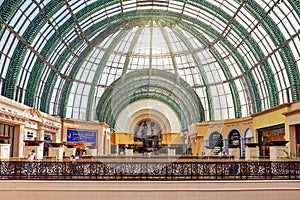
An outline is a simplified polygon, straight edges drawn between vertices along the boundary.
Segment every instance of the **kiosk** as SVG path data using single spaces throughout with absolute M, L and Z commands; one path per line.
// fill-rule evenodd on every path
M 64 147 L 63 143 L 50 143 L 51 146 L 49 148 L 49 154 L 48 156 L 52 158 L 61 159 L 63 159 Z
M 270 143 L 269 141 L 270 155 L 270 160 L 276 160 L 280 158 L 284 158 L 287 157 L 288 147 L 286 147 L 286 143 L 290 142 L 288 141 L 271 141 Z
M 258 160 L 259 158 L 259 152 L 258 143 L 246 143 L 244 144 L 248 147 L 245 148 L 245 160 Z
M 37 140 L 24 140 L 25 144 L 24 158 L 25 157 L 27 158 L 30 153 L 31 153 L 33 149 L 34 150 L 36 154 L 36 158 L 39 159 L 43 159 L 43 147 L 39 145 L 44 142 L 43 141 Z

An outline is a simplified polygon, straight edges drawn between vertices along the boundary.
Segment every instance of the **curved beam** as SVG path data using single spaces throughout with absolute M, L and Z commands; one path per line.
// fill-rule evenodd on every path
M 189 88 L 187 83 L 182 83 L 176 84 L 176 77 L 172 74 L 159 70 L 154 70 L 152 76 L 147 75 L 146 70 L 141 70 L 143 71 L 134 72 L 127 74 L 125 82 L 120 78 L 112 84 L 110 88 L 102 95 L 97 107 L 97 115 L 99 120 L 107 123 L 112 126 L 114 125 L 115 119 L 119 112 L 130 103 L 143 98 L 159 99 L 174 109 L 183 123 L 182 124 L 184 129 L 193 122 L 200 121 L 199 116 L 203 115 L 203 108 L 198 106 L 202 104 L 192 89 Z M 138 88 L 134 85 L 140 86 Z M 180 101 L 177 104 L 176 101 Z
M 26 45 L 21 41 L 19 41 L 12 56 L 12 59 L 9 65 L 7 74 L 6 75 L 6 83 L 4 91 L 4 96 L 8 97 L 9 98 L 14 99 L 16 92 L 16 86 L 18 78 L 21 68 L 23 62 L 27 51 Z M 52 8 L 53 6 L 53 9 L 44 9 L 44 13 L 43 14 L 39 13 L 33 20 L 25 31 L 22 36 L 26 42 L 30 44 L 35 38 L 39 32 L 39 31 L 47 22 L 48 18 L 49 18 L 55 14 L 58 10 L 60 8 L 63 6 L 62 2 L 58 0 L 53 0 L 47 4 L 47 6 Z M 37 72 L 33 75 L 31 74 L 32 79 L 31 77 L 32 82 L 35 80 L 39 80 L 41 75 L 40 71 L 35 71 Z M 40 58 L 38 59 L 41 63 L 46 61 L 39 60 Z M 41 52 L 41 56 L 45 57 Z M 33 86 L 37 85 L 35 83 Z M 39 84 L 39 81 L 36 83 Z M 34 89 L 35 89 L 36 92 L 36 86 Z
M 260 102 L 260 98 L 256 98 L 260 96 L 259 95 L 258 90 L 255 90 L 254 88 L 256 87 L 251 87 L 253 88 L 248 88 L 251 90 L 253 89 L 253 90 L 253 91 L 255 94 L 255 98 L 253 98 L 256 102 L 256 107 L 255 105 L 256 109 L 255 107 L 254 112 L 257 112 L 261 110 Z M 250 77 L 252 81 L 250 82 L 254 83 L 256 82 L 253 82 L 254 80 L 255 79 Z M 250 85 L 254 86 L 257 84 L 252 84 Z M 239 58 L 242 58 L 240 55 Z M 246 62 L 244 61 L 243 61 L 244 63 Z M 273 81 L 274 83 L 276 82 L 274 81 Z M 269 86 L 268 88 L 270 88 Z
M 193 50 L 192 45 L 185 36 L 178 31 L 174 33 L 177 33 L 177 35 L 185 45 L 188 49 L 192 56 L 194 61 L 197 65 L 203 81 L 206 86 L 206 93 L 208 101 L 209 109 L 209 120 L 212 121 L 214 120 L 214 108 L 211 91 L 209 86 L 209 82 L 205 72 L 202 65 L 201 61 L 198 55 L 193 53 Z
M 0 7 L 0 17 L 5 21 L 10 21 L 12 19 L 13 15 L 19 7 L 23 0 L 7 0 L 3 1 Z M 4 30 L 4 26 L 0 26 L 0 36 L 2 35 Z
M 145 92 L 134 93 L 130 98 L 128 102 L 127 101 L 123 101 L 119 104 L 118 105 L 114 105 L 114 109 L 111 109 L 111 102 L 108 98 L 103 104 L 100 100 L 97 109 L 97 116 L 99 121 L 102 121 L 106 123 L 111 127 L 115 127 L 115 122 L 121 111 L 127 106 L 134 102 L 141 100 L 148 99 L 152 99 L 160 101 L 170 106 L 174 111 L 180 120 L 181 121 L 181 125 L 183 130 L 186 129 L 189 124 L 185 115 L 182 115 L 184 112 L 180 106 L 175 102 L 173 102 L 172 98 L 171 100 L 169 95 L 166 95 L 167 91 L 160 93 L 154 92 L 154 93 L 147 91 L 143 91 Z M 104 109 L 106 112 L 102 112 Z M 103 113 L 103 115 L 99 114 Z M 108 97 L 111 98 L 111 96 Z
M 269 96 L 271 96 L 270 94 Z
M 260 6 L 259 4 L 252 0 L 246 0 L 246 8 L 249 12 L 254 14 L 258 20 L 262 21 L 262 25 L 265 29 L 271 38 L 275 46 L 278 46 L 284 43 L 286 40 L 284 36 L 275 23 L 268 15 Z M 299 72 L 297 68 L 295 59 L 289 46 L 287 45 L 286 45 L 281 48 L 282 50 L 283 51 L 279 51 L 279 53 L 286 68 L 286 69 L 290 83 L 293 101 L 298 100 L 300 99 L 300 77 Z M 271 75 L 272 77 L 272 72 Z
M 227 80 L 229 80 L 233 79 L 233 77 L 227 65 L 217 50 L 212 46 L 209 50 L 212 55 L 220 66 Z M 240 100 L 238 94 L 236 85 L 234 81 L 230 82 L 229 81 L 229 85 L 231 92 L 233 100 L 235 113 L 235 117 L 238 118 L 242 117 L 241 106 Z M 209 41 L 204 37 L 202 35 L 199 31 L 190 26 L 185 29 L 187 31 L 196 38 L 198 39 L 198 41 L 206 46 L 210 45 L 209 44 Z M 182 34 L 180 29 L 175 28 L 173 29 L 176 34 L 184 35 Z M 181 26 L 181 24 L 177 24 L 180 26 Z M 195 50 L 191 51 L 194 52 L 194 51 Z
M 87 114 L 86 115 L 86 119 L 87 121 L 91 120 L 92 110 L 92 109 L 94 102 L 95 89 L 99 79 L 112 52 L 119 43 L 123 38 L 123 37 L 127 35 L 130 29 L 128 29 L 125 31 L 124 29 L 120 31 L 117 36 L 113 41 L 108 47 L 108 51 L 104 54 L 97 68 L 94 76 L 93 79 L 88 98 L 87 108 L 86 110 Z
M 203 109 L 200 105 L 199 99 L 194 97 L 193 98 L 194 92 L 193 90 L 189 90 L 181 85 L 175 83 L 165 78 L 161 78 L 157 76 L 156 77 L 152 76 L 151 77 L 147 76 L 142 77 L 141 76 L 137 79 L 131 77 L 130 80 L 125 83 L 118 80 L 120 87 L 112 86 L 108 92 L 102 96 L 103 103 L 99 103 L 104 107 L 106 99 L 111 99 L 114 94 L 118 95 L 114 98 L 113 106 L 117 105 L 119 101 L 120 102 L 126 102 L 128 98 L 131 91 L 135 92 L 135 90 L 139 90 L 144 91 L 145 87 L 147 92 L 149 87 L 157 87 L 157 89 L 164 91 L 169 95 L 170 99 L 173 98 L 175 103 L 178 98 L 182 103 L 179 104 L 185 105 L 189 104 L 191 106 L 185 106 L 185 109 L 188 110 L 189 115 L 186 117 L 194 121 L 200 121 L 199 116 Z M 106 113 L 105 109 L 100 111 L 104 114 Z M 185 95 L 178 95 L 183 93 Z M 138 87 L 135 86 L 138 85 Z
M 118 116 L 125 107 L 134 102 L 147 99 L 152 99 L 160 101 L 166 104 L 172 108 L 176 114 L 179 119 L 180 119 L 181 125 L 182 130 L 183 130 L 187 129 L 190 124 L 192 123 L 187 117 L 185 114 L 181 114 L 184 112 L 180 106 L 175 106 L 175 104 L 170 105 L 170 100 L 168 99 L 169 97 L 164 94 L 160 93 L 159 92 L 159 96 L 157 92 L 152 93 L 146 92 L 141 93 L 132 95 L 132 99 L 127 103 L 125 105 L 123 101 L 122 103 L 124 104 L 121 104 L 116 108 L 114 113 L 113 114 L 108 116 L 109 120 L 109 123 L 107 124 L 111 124 L 114 128 L 115 124 L 115 122 Z
M 157 24 L 159 27 L 166 42 L 168 49 L 169 50 L 172 62 L 175 74 L 175 75 L 179 80 L 179 76 L 177 62 L 176 63 L 175 58 L 174 51 L 169 38 L 165 30 L 161 25 L 159 21 L 157 19 Z

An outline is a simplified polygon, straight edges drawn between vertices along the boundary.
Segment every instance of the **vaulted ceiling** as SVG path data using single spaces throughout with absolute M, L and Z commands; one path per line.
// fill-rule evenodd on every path
M 218 0 L 71 0 L 4 0 L 0 5 L 0 86 L 2 95 L 38 109 L 47 113 L 73 119 L 106 121 L 113 126 L 115 119 L 111 119 L 109 113 L 122 111 L 128 104 L 143 99 L 156 99 L 171 107 L 181 120 L 183 129 L 193 122 L 219 120 L 244 117 L 282 104 L 300 99 L 300 80 L 299 73 L 300 55 L 298 47 L 300 46 L 300 0 L 234 0 L 230 1 Z M 127 100 L 122 102 L 125 94 Z

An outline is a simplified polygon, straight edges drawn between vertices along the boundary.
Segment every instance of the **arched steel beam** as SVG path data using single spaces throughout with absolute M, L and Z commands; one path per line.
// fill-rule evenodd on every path
M 66 87 L 67 90 L 64 91 L 69 91 Z M 68 95 L 66 92 L 65 95 Z M 65 106 L 60 107 L 63 108 Z M 69 84 L 68 82 L 67 84 Z M 67 99 L 66 97 L 65 99 Z M 74 72 L 74 74 L 75 74 L 75 73 Z M 48 94 L 49 94 L 49 93 L 48 92 Z
M 218 51 L 212 46 L 209 49 L 210 52 L 220 66 L 227 80 L 231 80 L 233 77 L 230 70 L 229 70 L 227 65 L 223 59 Z M 236 85 L 234 81 L 228 83 L 231 91 L 232 96 L 234 105 L 235 115 L 236 118 L 240 118 L 242 116 L 241 109 L 241 105 L 240 100 L 238 94 Z M 208 46 L 210 43 L 199 31 L 190 26 L 187 26 L 183 29 L 185 30 L 195 37 L 201 44 L 204 44 L 204 47 Z M 183 35 L 182 31 L 179 29 L 175 27 L 174 26 L 173 31 L 176 33 L 174 34 L 178 34 Z M 183 26 L 181 25 L 183 24 L 178 24 L 179 27 Z M 252 95 L 253 96 L 254 95 L 250 94 L 248 95 Z
M 275 46 L 278 46 L 284 43 L 286 40 L 283 34 L 277 26 L 271 17 L 261 8 L 259 4 L 252 0 L 246 0 L 246 9 L 251 13 L 260 21 L 261 21 L 262 25 L 267 32 L 268 34 L 271 38 Z M 278 51 L 284 64 L 286 68 L 291 87 L 292 97 L 293 101 L 298 100 L 300 99 L 300 77 L 296 62 L 291 50 L 289 46 L 288 45 L 284 45 L 284 46 L 281 47 L 282 51 Z M 277 4 L 281 1 L 278 0 Z
M 257 107 L 256 111 L 259 111 L 260 110 L 260 106 L 255 106 Z M 258 102 L 260 100 L 256 98 L 255 98 Z
M 130 29 L 124 30 L 124 29 L 120 31 L 113 41 L 108 47 L 108 51 L 104 53 L 103 57 L 101 59 L 100 63 L 96 69 L 93 79 L 89 94 L 88 99 L 87 107 L 86 112 L 86 120 L 89 121 L 91 120 L 92 110 L 92 109 L 94 102 L 94 98 L 96 86 L 98 82 L 99 78 L 102 73 L 105 66 L 112 52 L 119 43 L 123 38 L 125 36 L 126 36 Z
M 34 40 L 36 35 L 38 34 L 39 28 L 44 26 L 47 22 L 49 18 L 57 12 L 62 5 L 61 2 L 62 1 L 54 0 L 47 4 L 48 8 L 53 6 L 53 9 L 44 9 L 44 14 L 39 13 L 33 20 L 21 37 L 23 40 L 19 40 L 19 41 L 12 56 L 12 59 L 9 65 L 7 74 L 6 75 L 6 83 L 3 95 L 9 98 L 14 99 L 16 92 L 16 86 L 22 63 L 23 63 L 27 49 L 31 50 L 39 59 L 37 59 L 44 63 L 53 70 L 60 76 L 63 76 L 59 71 L 54 68 L 50 63 L 48 63 L 44 55 L 39 53 L 28 45 Z M 39 78 L 41 74 L 37 72 L 37 74 L 32 75 L 33 79 Z M 16 36 L 17 38 L 21 38 L 20 37 Z
M 200 100 L 192 89 L 187 86 L 189 85 L 182 80 L 181 79 L 179 85 L 176 81 L 176 77 L 174 75 L 164 71 L 158 70 L 153 70 L 153 74 L 149 77 L 148 70 L 140 70 L 134 72 L 128 73 L 125 80 L 121 77 L 112 84 L 105 92 L 98 103 L 97 110 L 97 116 L 100 121 L 104 121 L 113 126 L 116 118 L 121 111 L 129 104 L 137 100 L 146 98 L 155 99 L 162 101 L 171 107 L 178 115 L 182 122 L 183 128 L 184 129 L 193 122 L 204 120 L 203 109 Z M 198 117 L 202 116 L 202 118 Z

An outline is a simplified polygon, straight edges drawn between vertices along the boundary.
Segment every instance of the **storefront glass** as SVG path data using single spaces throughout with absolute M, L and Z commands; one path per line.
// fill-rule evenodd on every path
M 5 139 L 0 141 L 1 143 L 10 144 L 11 144 L 10 149 L 10 156 L 13 156 L 13 146 L 14 130 L 14 126 L 4 124 L 0 124 L 0 138 L 5 138 Z
M 260 129 L 258 131 L 258 139 L 260 151 L 260 156 L 266 156 L 266 157 L 270 156 L 269 146 L 275 141 L 284 141 L 285 139 L 285 135 L 284 124 L 279 125 Z

